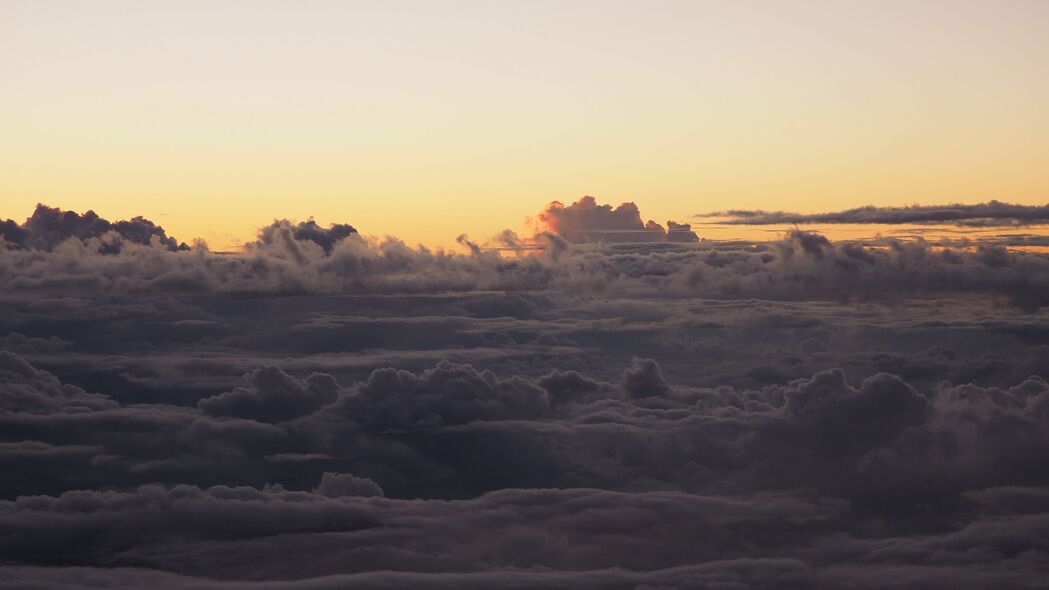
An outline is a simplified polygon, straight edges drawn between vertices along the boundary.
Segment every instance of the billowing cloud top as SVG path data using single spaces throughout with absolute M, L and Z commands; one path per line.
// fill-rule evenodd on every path
M 90 210 L 82 215 L 72 211 L 67 211 L 38 204 L 34 212 L 24 223 L 20 224 L 11 219 L 0 221 L 0 238 L 11 247 L 49 251 L 70 238 L 85 239 L 102 238 L 102 252 L 109 253 L 118 251 L 123 241 L 147 246 L 154 241 L 168 250 L 186 250 L 187 246 L 166 235 L 163 228 L 140 216 L 127 220 L 111 222 L 98 216 L 95 212 Z
M 836 212 L 808 214 L 784 212 L 770 212 L 759 210 L 731 210 L 697 215 L 697 217 L 726 217 L 718 223 L 738 225 L 804 224 L 816 223 L 829 224 L 948 224 L 976 226 L 1013 226 L 1037 224 L 1049 224 L 1049 205 L 1040 206 L 1011 204 L 993 200 L 988 202 L 971 205 L 956 204 L 939 206 L 916 205 L 903 207 L 882 207 L 868 206 Z
M 668 241 L 685 242 L 698 241 L 698 237 L 691 231 L 689 224 L 680 224 L 672 221 L 668 222 L 669 231 L 659 224 L 651 220 L 643 223 L 638 207 L 632 202 L 625 202 L 613 209 L 611 205 L 599 205 L 594 197 L 586 196 L 567 206 L 558 201 L 551 202 L 537 217 L 543 228 L 572 242 L 664 242 Z
M 163 228 L 141 216 L 126 220 L 110 222 L 90 210 L 83 214 L 38 204 L 32 215 L 23 224 L 10 219 L 0 221 L 0 237 L 7 248 L 50 251 L 71 238 L 84 243 L 93 240 L 98 252 L 104 254 L 118 253 L 125 244 L 149 245 L 154 242 L 163 248 L 173 251 L 189 250 L 189 246 L 166 234 Z M 258 245 L 269 246 L 281 241 L 285 246 L 294 246 L 295 242 L 310 242 L 329 254 L 338 241 L 357 234 L 357 230 L 349 224 L 332 224 L 326 229 L 311 219 L 297 224 L 286 220 L 276 220 L 270 225 L 259 230 L 257 241 L 246 246 Z
M 278 220 L 259 231 L 258 244 L 272 245 L 279 240 L 289 245 L 289 240 L 308 241 L 320 246 L 326 254 L 330 254 L 335 245 L 338 241 L 357 234 L 357 230 L 349 224 L 332 224 L 327 229 L 320 226 L 311 219 L 297 224 L 284 220 Z

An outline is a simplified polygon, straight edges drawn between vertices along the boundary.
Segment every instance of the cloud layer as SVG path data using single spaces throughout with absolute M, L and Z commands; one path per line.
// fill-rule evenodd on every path
M 0 245 L 0 587 L 227 588 L 913 588 L 1038 588 L 1049 573 L 1049 309 L 1049 257 L 985 242 L 954 250 L 914 241 L 864 246 L 798 230 L 765 242 L 674 242 L 675 225 L 658 240 L 576 240 L 578 227 L 618 231 L 641 224 L 636 207 L 605 207 L 583 201 L 564 208 L 539 249 L 504 233 L 499 251 L 475 244 L 463 254 L 362 237 L 351 226 L 275 221 L 239 254 L 225 254 L 106 232 Z

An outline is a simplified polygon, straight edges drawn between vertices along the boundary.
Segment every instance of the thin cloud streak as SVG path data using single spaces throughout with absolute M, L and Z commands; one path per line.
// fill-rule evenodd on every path
M 694 215 L 698 218 L 727 218 L 714 221 L 714 223 L 733 225 L 816 224 L 950 224 L 979 227 L 1015 226 L 1049 224 L 1049 205 L 1040 206 L 1012 204 L 992 200 L 985 203 L 970 205 L 957 204 L 938 206 L 915 205 L 903 207 L 885 207 L 867 206 L 835 212 L 807 214 L 787 212 L 772 212 L 760 210 L 732 210 Z

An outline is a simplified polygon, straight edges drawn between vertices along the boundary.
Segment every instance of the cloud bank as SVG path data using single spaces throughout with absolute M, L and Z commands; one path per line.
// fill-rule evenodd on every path
M 508 257 L 476 246 L 467 254 L 410 247 L 395 238 L 363 239 L 348 225 L 335 225 L 323 230 L 312 221 L 297 225 L 281 220 L 260 231 L 258 240 L 245 245 L 244 254 L 211 253 L 204 248 L 173 249 L 159 241 L 144 244 L 112 234 L 85 238 L 72 236 L 44 251 L 5 244 L 0 247 L 0 291 L 44 294 L 149 292 L 153 293 L 390 294 L 480 291 L 610 293 L 728 298 L 753 297 L 776 299 L 839 299 L 889 302 L 903 298 L 954 295 L 995 297 L 1023 307 L 1042 307 L 1049 302 L 1049 256 L 1032 252 L 1013 251 L 993 243 L 977 243 L 975 248 L 944 249 L 922 241 L 888 241 L 884 247 L 830 241 L 816 233 L 794 230 L 776 241 L 717 243 L 681 248 L 669 244 L 566 243 L 559 234 L 540 236 L 548 244 L 542 252 Z

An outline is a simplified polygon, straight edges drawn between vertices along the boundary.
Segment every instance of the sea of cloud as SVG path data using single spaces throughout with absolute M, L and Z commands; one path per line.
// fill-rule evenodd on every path
M 636 206 L 607 207 L 588 199 L 547 207 L 536 235 L 522 239 L 511 232 L 458 253 L 363 237 L 352 226 L 276 221 L 236 254 L 182 245 L 146 219 L 119 222 L 42 207 L 26 222 L 0 225 L 0 588 L 230 588 L 1040 588 L 1049 568 L 1049 256 L 990 243 L 947 249 L 916 240 L 865 246 L 798 230 L 765 242 L 704 242 L 686 224 L 642 222 Z

